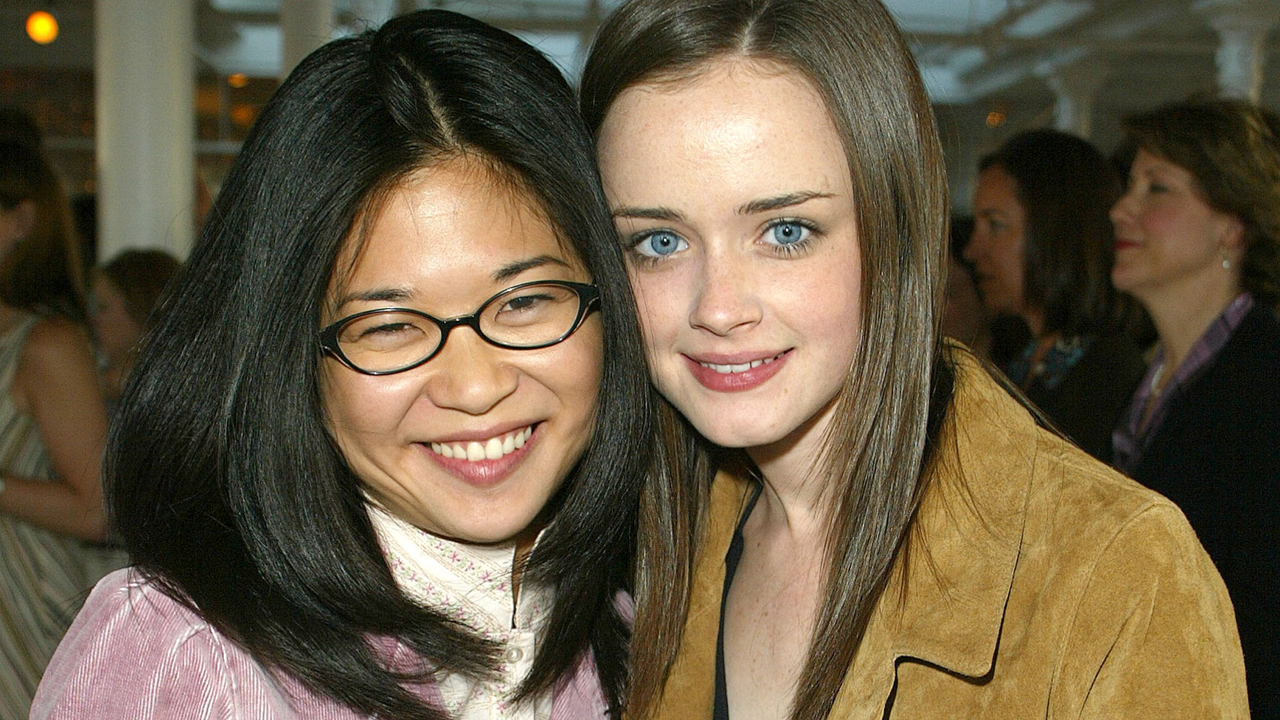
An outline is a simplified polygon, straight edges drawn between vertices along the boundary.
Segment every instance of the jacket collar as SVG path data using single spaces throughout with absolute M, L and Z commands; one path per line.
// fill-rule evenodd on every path
M 912 658 L 963 676 L 979 679 L 991 672 L 1021 543 L 1029 486 L 1037 460 L 1036 427 L 1033 417 L 1002 389 L 969 354 L 959 351 L 951 353 L 957 373 L 952 408 L 944 424 L 932 477 L 905 553 L 900 554 L 883 595 L 875 610 L 852 669 L 836 703 L 836 710 L 848 702 L 864 708 L 869 701 L 882 707 L 892 688 L 897 659 Z

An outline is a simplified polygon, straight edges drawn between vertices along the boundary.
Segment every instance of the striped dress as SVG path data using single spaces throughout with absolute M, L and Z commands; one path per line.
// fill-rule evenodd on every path
M 0 718 L 27 718 L 31 701 L 46 665 L 90 589 L 104 573 L 125 563 L 122 553 L 95 547 L 73 538 L 38 528 L 0 513 Z M 17 409 L 12 392 L 12 383 L 26 339 L 39 316 L 23 316 L 0 340 L 0 469 L 7 475 L 29 478 L 51 478 L 52 468 L 33 417 Z

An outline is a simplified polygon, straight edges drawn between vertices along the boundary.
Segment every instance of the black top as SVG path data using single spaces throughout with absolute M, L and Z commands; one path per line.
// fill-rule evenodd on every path
M 743 527 L 751 514 L 762 490 L 762 485 L 756 484 L 752 495 L 745 506 L 736 528 L 725 558 L 726 568 L 720 612 L 720 619 L 717 642 L 715 690 L 713 720 L 729 720 L 729 714 L 724 659 L 724 619 L 727 596 L 743 552 L 744 541 L 742 533 Z
M 1259 303 L 1246 315 L 1213 361 L 1168 399 L 1166 416 L 1151 438 L 1132 475 L 1136 480 L 1168 497 L 1182 509 L 1223 578 L 1232 599 L 1244 652 L 1252 717 L 1256 720 L 1280 719 L 1280 463 L 1280 324 L 1268 308 Z

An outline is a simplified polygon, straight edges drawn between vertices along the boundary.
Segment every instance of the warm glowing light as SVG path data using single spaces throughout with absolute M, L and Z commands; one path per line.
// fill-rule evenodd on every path
M 26 23 L 26 31 L 31 40 L 39 44 L 45 45 L 51 43 L 57 38 L 59 30 L 56 18 L 47 11 L 40 10 L 32 13 L 28 16 Z
M 232 106 L 229 113 L 230 118 L 234 124 L 245 129 L 254 123 L 257 113 L 254 107 L 250 105 L 241 103 L 237 103 Z
M 239 89 L 247 86 L 249 82 L 248 77 L 243 73 L 235 73 L 228 76 L 227 79 L 228 85 L 233 88 Z
M 986 123 L 988 127 L 993 128 L 999 127 L 1005 123 L 1007 118 L 1005 112 L 999 109 L 990 111 L 986 118 Z

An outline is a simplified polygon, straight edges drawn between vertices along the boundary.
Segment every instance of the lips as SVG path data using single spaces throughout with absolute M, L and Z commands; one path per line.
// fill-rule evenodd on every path
M 540 424 L 533 424 L 519 429 L 480 439 L 422 443 L 428 457 L 452 475 L 477 488 L 488 488 L 499 484 L 516 469 L 526 456 L 536 441 Z
M 429 443 L 430 450 L 447 458 L 457 458 L 474 462 L 487 459 L 496 460 L 522 447 L 532 434 L 533 426 L 527 426 L 519 430 L 492 437 L 486 440 L 446 443 Z
M 737 357 L 683 356 L 691 373 L 700 384 L 709 389 L 720 392 L 739 392 L 753 389 L 761 385 L 778 373 L 789 358 L 792 351 L 788 350 L 774 355 L 742 356 Z

